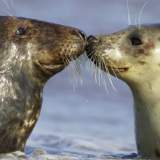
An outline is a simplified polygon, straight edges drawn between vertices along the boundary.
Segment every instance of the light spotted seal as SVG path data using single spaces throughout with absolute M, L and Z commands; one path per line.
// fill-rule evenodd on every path
M 12 152 L 18 150 L 24 151 L 26 141 L 32 130 L 39 116 L 42 102 L 42 92 L 44 85 L 49 78 L 64 69 L 70 61 L 80 56 L 84 51 L 86 44 L 86 37 L 84 33 L 78 29 L 61 25 L 45 22 L 24 18 L 9 17 L 1 16 L 0 19 L 0 153 Z
M 151 158 L 160 158 L 160 25 L 144 25 L 140 27 L 131 26 L 127 29 L 110 35 L 88 36 L 87 56 L 99 67 L 104 71 L 108 72 L 126 82 L 131 89 L 134 97 L 135 121 L 136 136 L 138 152 L 144 157 Z

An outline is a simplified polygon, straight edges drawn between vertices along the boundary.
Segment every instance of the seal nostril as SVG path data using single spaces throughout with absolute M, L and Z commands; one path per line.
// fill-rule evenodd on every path
M 83 31 L 79 31 L 80 36 L 85 40 L 87 39 L 86 35 Z
M 97 38 L 91 35 L 91 37 L 90 35 L 87 39 L 87 41 L 91 42 L 91 41 L 95 42 L 93 41 L 97 41 Z

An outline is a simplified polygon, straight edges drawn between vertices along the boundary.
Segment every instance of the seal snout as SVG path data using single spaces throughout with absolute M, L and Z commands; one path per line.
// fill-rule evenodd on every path
M 94 53 L 95 44 L 99 41 L 98 40 L 95 36 L 91 35 L 87 38 L 87 42 L 86 51 L 88 57 L 91 58 Z
M 82 40 L 86 41 L 87 40 L 87 36 L 86 35 L 83 31 L 79 30 L 78 32 L 79 36 L 83 39 Z
M 95 36 L 91 35 L 87 38 L 88 43 L 89 42 L 96 42 L 97 40 L 97 38 Z

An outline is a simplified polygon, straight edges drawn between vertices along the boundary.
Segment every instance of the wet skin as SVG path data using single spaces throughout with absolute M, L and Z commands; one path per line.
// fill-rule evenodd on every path
M 50 77 L 61 71 L 68 65 L 70 61 L 76 59 L 84 52 L 86 44 L 86 35 L 78 29 L 61 25 L 44 22 L 25 18 L 7 17 L 0 17 L 0 92 L 0 153 L 4 153 L 19 150 L 23 151 L 27 140 L 39 116 L 42 102 L 42 91 L 45 84 Z

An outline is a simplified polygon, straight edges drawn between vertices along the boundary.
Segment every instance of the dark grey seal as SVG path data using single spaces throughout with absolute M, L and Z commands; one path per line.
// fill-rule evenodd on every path
M 77 29 L 70 27 L 24 18 L 8 17 L 0 17 L 0 91 L 1 89 L 0 96 L 0 152 L 3 153 L 19 150 L 23 151 L 28 137 L 30 134 L 39 116 L 42 102 L 42 91 L 45 84 L 49 78 L 64 69 L 70 61 L 80 56 L 84 51 L 86 43 L 86 37 L 84 33 Z

